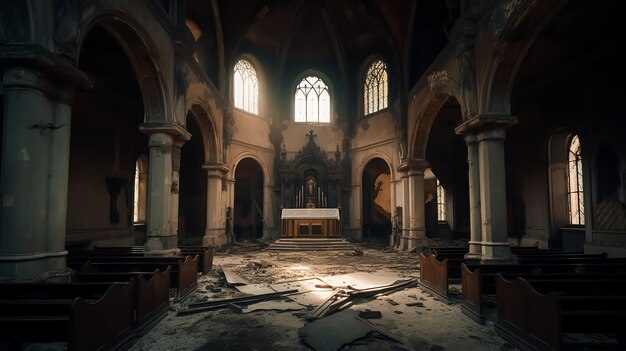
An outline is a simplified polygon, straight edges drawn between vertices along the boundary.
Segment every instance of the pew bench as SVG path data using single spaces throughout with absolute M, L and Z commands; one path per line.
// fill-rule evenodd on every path
M 135 333 L 140 336 L 144 334 L 163 318 L 169 309 L 169 292 L 171 277 L 171 266 L 168 266 L 166 270 L 162 271 L 156 269 L 152 272 L 75 272 L 74 279 L 78 282 L 84 283 L 115 282 L 123 282 L 131 279 L 135 279 L 137 284 L 133 296 L 135 307 L 135 317 L 133 325 Z
M 106 256 L 128 256 L 151 257 L 149 256 L 144 256 L 144 246 L 131 246 L 129 247 L 97 247 L 92 250 L 80 250 L 70 251 L 69 258 L 73 257 Z M 214 248 L 211 246 L 180 246 L 181 256 L 199 256 L 198 271 L 204 274 L 208 273 L 211 270 L 214 256 Z
M 623 324 L 626 314 L 626 279 L 568 280 L 527 280 L 520 278 L 510 281 L 500 275 L 496 275 L 496 290 L 498 317 L 495 327 L 498 334 L 519 348 L 533 350 L 554 350 L 571 349 L 572 345 L 565 344 L 564 333 L 602 333 L 617 338 L 617 344 L 606 345 L 602 344 L 584 345 L 591 349 L 607 348 L 622 349 L 626 346 L 626 329 Z
M 110 272 L 125 273 L 129 273 L 144 272 L 148 274 L 156 269 L 165 270 L 171 267 L 171 272 L 170 287 L 177 290 L 177 299 L 183 299 L 197 287 L 197 277 L 198 257 L 192 258 L 188 255 L 183 262 L 177 259 L 170 259 L 163 257 L 159 260 L 149 261 L 139 260 L 133 261 L 121 260 L 97 262 L 87 261 L 79 270 L 80 273 Z
M 496 290 L 495 277 L 499 273 L 507 279 L 512 279 L 517 277 L 521 277 L 530 280 L 547 279 L 551 280 L 564 279 L 600 279 L 621 278 L 626 279 L 626 265 L 622 265 L 620 269 L 616 269 L 615 272 L 595 272 L 582 269 L 576 269 L 581 266 L 569 265 L 558 266 L 560 271 L 556 272 L 557 266 L 551 265 L 547 266 L 554 272 L 543 272 L 545 266 L 541 265 L 510 264 L 508 265 L 476 265 L 462 264 L 462 292 L 463 300 L 461 304 L 462 311 L 471 318 L 480 323 L 484 323 L 485 304 L 487 297 L 495 294 Z
M 67 342 L 68 351 L 113 349 L 126 346 L 132 341 L 134 309 L 133 294 L 135 283 L 132 279 L 130 282 L 110 284 L 80 284 L 77 290 L 72 289 L 78 284 L 68 283 L 0 283 L 0 329 L 7 331 L 2 338 L 8 342 Z M 33 293 L 29 297 L 27 291 Z

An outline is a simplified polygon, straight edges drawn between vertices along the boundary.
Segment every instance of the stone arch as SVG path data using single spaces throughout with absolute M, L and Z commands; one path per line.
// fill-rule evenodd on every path
M 204 143 L 204 147 L 205 163 L 217 163 L 221 154 L 214 120 L 205 107 L 199 102 L 193 102 L 187 111 L 192 116 L 200 128 L 201 132 L 201 136 Z
M 365 169 L 369 162 L 377 158 L 382 159 L 386 163 L 390 170 L 391 181 L 397 180 L 397 170 L 393 167 L 393 163 L 390 157 L 384 153 L 378 152 L 373 152 L 364 158 L 362 162 L 360 163 L 357 174 L 362 175 Z
M 233 171 L 234 184 L 233 221 L 233 229 L 236 240 L 251 238 L 258 238 L 264 235 L 265 228 L 267 228 L 266 216 L 270 211 L 267 205 L 269 199 L 266 190 L 268 182 L 267 175 L 263 166 L 258 158 L 247 155 L 238 160 Z
M 413 129 L 412 135 L 410 140 L 409 149 L 409 155 L 411 159 L 425 159 L 428 140 L 432 127 L 439 112 L 448 99 L 452 97 L 456 99 L 458 104 L 461 106 L 461 98 L 458 84 L 450 79 L 446 79 L 431 90 L 427 96 L 423 99 L 424 103 L 418 105 L 424 106 L 418 110 L 416 118 L 417 122 Z
M 264 182 L 264 186 L 271 186 L 268 167 L 265 164 L 262 159 L 258 157 L 255 153 L 247 151 L 236 156 L 233 160 L 230 174 L 233 181 L 235 176 L 237 166 L 243 159 L 248 158 L 252 159 L 258 163 L 263 173 Z
M 534 43 L 536 38 L 562 7 L 566 4 L 567 0 L 557 1 L 536 1 L 532 4 L 520 1 L 503 2 L 493 13 L 489 23 L 495 43 L 490 64 L 487 68 L 487 82 L 483 85 L 479 110 L 492 114 L 500 114 L 509 115 L 511 94 L 515 78 L 528 50 Z
M 392 217 L 394 213 L 394 188 L 392 182 L 392 168 L 389 162 L 383 157 L 377 155 L 371 157 L 362 165 L 359 175 L 360 188 L 361 194 L 358 206 L 361 212 L 359 225 L 366 240 L 387 241 L 391 244 L 392 224 Z
M 173 113 L 169 113 L 172 109 L 168 101 L 168 94 L 165 87 L 165 78 L 159 64 L 160 60 L 155 43 L 151 41 L 147 32 L 138 22 L 121 12 L 111 11 L 112 12 L 99 13 L 91 17 L 82 19 L 77 38 L 78 45 L 76 55 L 78 63 L 80 59 L 80 51 L 87 35 L 95 25 L 99 25 L 115 38 L 130 62 L 136 76 L 141 91 L 144 108 L 144 122 L 168 120 L 168 116 L 173 116 Z

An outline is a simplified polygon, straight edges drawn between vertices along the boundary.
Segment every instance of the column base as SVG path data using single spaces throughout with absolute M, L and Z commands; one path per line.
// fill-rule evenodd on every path
M 226 228 L 215 228 L 213 229 L 207 229 L 203 238 L 202 245 L 205 246 L 212 246 L 215 248 L 220 248 L 228 243 L 228 238 L 226 234 Z
M 69 281 L 69 274 L 72 272 L 66 268 L 66 261 L 67 251 L 61 251 L 57 252 L 47 252 L 30 254 L 12 255 L 0 255 L 0 281 L 45 281 L 58 277 L 62 277 L 60 281 Z
M 480 260 L 481 258 L 481 242 L 473 241 L 469 241 L 469 249 L 467 254 L 465 254 L 464 259 L 467 260 Z
M 180 250 L 178 248 L 177 235 L 170 235 L 168 236 L 146 236 L 146 242 L 144 246 L 144 254 L 147 256 L 170 256 L 180 254 Z
M 507 242 L 481 242 L 482 248 L 481 263 L 488 264 L 514 264 L 518 263 L 517 256 L 513 254 L 510 249 L 510 244 Z

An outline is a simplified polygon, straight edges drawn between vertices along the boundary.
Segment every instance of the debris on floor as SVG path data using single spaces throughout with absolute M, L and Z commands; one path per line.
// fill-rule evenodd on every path
M 298 330 L 299 334 L 310 347 L 317 351 L 334 351 L 339 350 L 342 346 L 350 344 L 356 340 L 364 338 L 371 333 L 376 332 L 391 339 L 400 342 L 392 334 L 377 327 L 365 320 L 359 317 L 359 312 L 352 310 L 345 310 L 322 319 L 320 319 L 306 325 Z

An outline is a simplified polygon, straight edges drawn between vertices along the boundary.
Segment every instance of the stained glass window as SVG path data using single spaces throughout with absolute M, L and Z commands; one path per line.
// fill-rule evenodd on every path
M 295 97 L 295 122 L 326 123 L 330 123 L 330 96 L 328 87 L 320 78 L 313 76 L 308 76 L 301 81 L 296 88 Z
M 364 110 L 366 115 L 376 112 L 387 107 L 388 105 L 388 80 L 387 67 L 385 63 L 379 60 L 374 62 L 369 66 L 364 83 Z
M 234 98 L 234 106 L 254 114 L 258 114 L 258 83 L 256 71 L 252 65 L 247 60 L 239 60 L 234 68 L 233 86 Z
M 437 211 L 438 221 L 447 221 L 447 217 L 445 199 L 445 190 L 438 180 L 437 181 Z
M 573 135 L 569 144 L 568 161 L 568 215 L 570 224 L 584 225 L 584 211 L 583 188 L 582 163 L 580 139 L 577 135 Z

